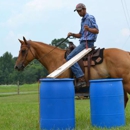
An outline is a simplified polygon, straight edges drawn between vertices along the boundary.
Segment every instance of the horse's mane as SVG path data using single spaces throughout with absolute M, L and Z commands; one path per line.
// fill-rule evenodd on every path
M 60 51 L 67 51 L 65 50 L 55 46 L 53 46 L 49 44 L 38 41 L 34 41 L 30 40 L 28 41 L 33 44 L 33 43 L 38 44 L 42 46 L 44 45 L 44 46 L 54 49 L 54 48 L 59 50 Z

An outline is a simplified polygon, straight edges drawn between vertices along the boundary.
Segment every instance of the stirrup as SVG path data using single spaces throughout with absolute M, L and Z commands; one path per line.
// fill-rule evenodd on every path
M 85 81 L 81 82 L 78 82 L 76 86 L 78 88 L 87 87 L 87 85 Z

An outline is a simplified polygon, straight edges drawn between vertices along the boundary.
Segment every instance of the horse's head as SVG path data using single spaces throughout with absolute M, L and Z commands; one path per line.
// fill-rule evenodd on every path
M 35 55 L 34 50 L 31 46 L 29 42 L 30 41 L 27 41 L 23 36 L 23 41 L 21 40 L 19 40 L 21 44 L 21 49 L 20 47 L 19 55 L 15 64 L 14 68 L 18 70 L 18 71 L 22 71 L 25 67 L 26 66 L 35 58 L 35 57 L 34 53 Z

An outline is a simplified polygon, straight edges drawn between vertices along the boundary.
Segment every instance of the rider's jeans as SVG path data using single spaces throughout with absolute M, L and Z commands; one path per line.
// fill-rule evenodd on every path
M 69 60 L 80 52 L 86 48 L 86 41 L 81 41 L 79 46 L 78 46 L 67 56 L 66 60 L 68 61 Z M 78 63 L 75 63 L 71 68 L 72 71 L 76 77 L 77 78 L 84 76 L 84 74 L 80 67 Z M 88 47 L 91 48 L 94 46 L 94 41 L 87 41 Z

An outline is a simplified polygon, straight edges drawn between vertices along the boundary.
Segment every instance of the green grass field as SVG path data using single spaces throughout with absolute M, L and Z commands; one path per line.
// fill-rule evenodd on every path
M 17 86 L 0 86 L 0 130 L 39 130 L 39 101 L 38 88 L 38 84 L 34 84 L 32 85 L 24 85 L 20 86 L 20 92 L 21 94 L 17 95 L 18 94 L 10 94 L 7 92 L 17 92 Z M 90 117 L 90 101 L 89 99 L 86 99 L 82 100 L 75 100 L 75 114 L 76 120 L 75 125 L 76 123 L 76 129 L 74 130 L 102 130 L 100 129 L 102 128 L 98 128 L 91 126 Z M 112 130 L 130 130 L 130 100 L 125 110 L 126 116 L 126 124 L 125 126 L 111 129 Z M 21 92 L 25 92 L 27 91 L 31 92 L 35 92 L 33 93 L 22 93 Z M 2 93 L 6 93 L 7 94 L 2 94 Z M 108 130 L 106 129 L 102 129 L 103 130 Z

